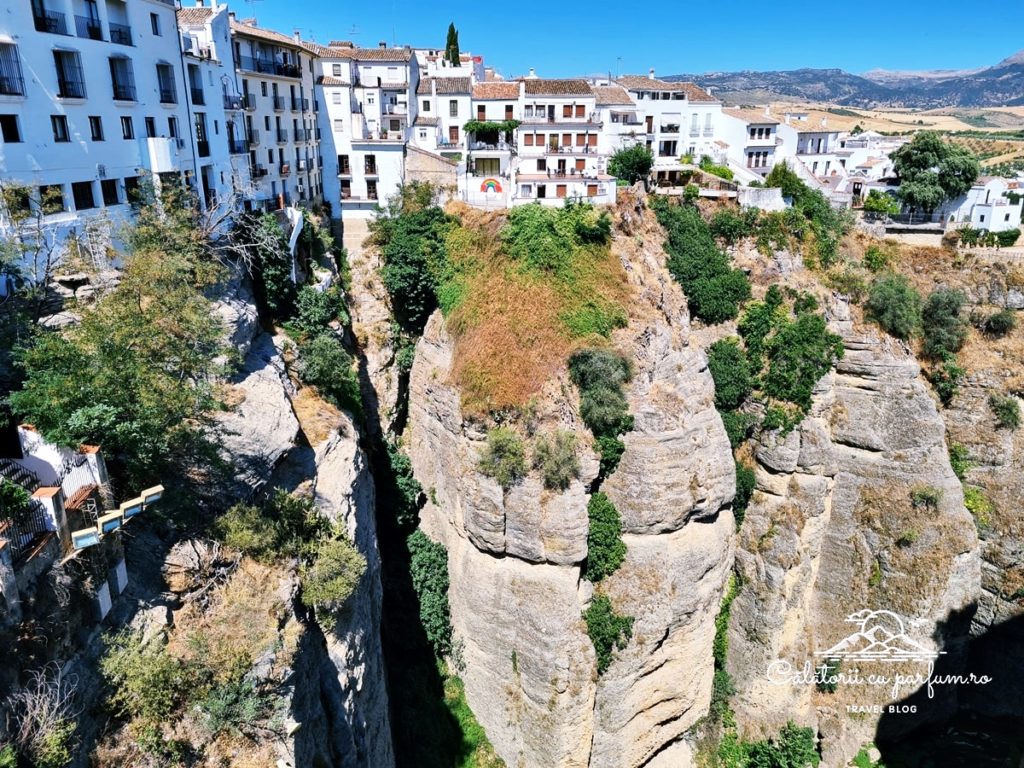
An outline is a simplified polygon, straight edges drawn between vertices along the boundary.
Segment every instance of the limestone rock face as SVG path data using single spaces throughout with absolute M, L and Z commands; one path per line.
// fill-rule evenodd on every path
M 222 321 L 228 333 L 226 343 L 240 355 L 246 355 L 252 341 L 260 334 L 259 319 L 251 284 L 242 274 L 240 269 L 235 269 L 232 273 L 213 305 L 213 311 Z
M 231 381 L 231 397 L 235 406 L 219 416 L 217 437 L 223 456 L 235 466 L 235 483 L 238 495 L 245 495 L 247 489 L 256 488 L 268 479 L 273 469 L 292 448 L 299 433 L 299 425 L 292 409 L 289 397 L 292 388 L 284 369 L 284 363 L 269 334 L 262 334 L 254 340 L 241 369 Z
M 509 766 L 642 766 L 656 757 L 681 768 L 690 764 L 689 749 L 678 740 L 706 712 L 711 690 L 714 624 L 732 560 L 734 471 L 728 440 L 713 404 L 713 386 L 702 351 L 690 347 L 686 301 L 664 268 L 659 240 L 643 247 L 646 217 L 639 215 L 629 224 L 633 237 L 615 240 L 635 296 L 628 327 L 614 334 L 613 344 L 634 362 L 634 376 L 628 395 L 636 426 L 624 439 L 626 450 L 617 469 L 602 487 L 622 513 L 628 552 L 622 567 L 600 586 L 620 614 L 635 616 L 632 640 L 598 679 L 595 654 L 582 617 L 595 588 L 580 576 L 586 554 L 588 490 L 598 471 L 597 457 L 587 449 L 593 438 L 579 420 L 575 392 L 566 375 L 547 384 L 538 397 L 538 433 L 556 429 L 574 432 L 583 451 L 580 477 L 564 492 L 545 490 L 536 471 L 506 492 L 477 469 L 487 430 L 462 418 L 459 392 L 452 380 L 453 343 L 438 312 L 431 318 L 419 343 L 411 375 L 407 446 L 416 475 L 430 499 L 421 513 L 424 532 L 448 548 L 452 623 L 464 664 L 460 672 L 470 704 L 495 748 Z
M 788 720 L 817 725 L 824 736 L 824 765 L 841 765 L 873 736 L 877 715 L 856 719 L 846 716 L 843 705 L 889 701 L 889 691 L 840 689 L 837 694 L 821 695 L 810 685 L 775 684 L 769 679 L 768 666 L 779 659 L 801 669 L 806 661 L 820 665 L 813 653 L 829 648 L 857 629 L 846 618 L 860 609 L 891 611 L 903 617 L 909 635 L 927 646 L 936 648 L 940 627 L 975 598 L 981 577 L 974 523 L 964 506 L 962 489 L 949 464 L 943 423 L 912 356 L 900 345 L 852 328 L 841 305 L 833 307 L 833 326 L 843 337 L 846 357 L 817 386 L 811 415 L 789 435 L 765 437 L 755 448 L 757 487 L 743 524 L 737 555 L 737 569 L 744 585 L 732 606 L 728 668 L 739 692 L 733 702 L 741 730 L 753 737 L 773 734 Z M 926 490 L 938 502 L 914 502 Z M 945 703 L 930 709 L 930 716 L 940 715 Z

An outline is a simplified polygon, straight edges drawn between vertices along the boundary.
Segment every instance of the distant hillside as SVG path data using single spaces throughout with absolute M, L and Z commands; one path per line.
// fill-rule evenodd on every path
M 887 107 L 933 108 L 942 107 L 987 107 L 1024 105 L 1024 50 L 993 66 L 978 70 L 907 72 L 876 70 L 858 76 L 839 69 L 801 69 L 789 71 L 768 71 L 716 72 L 670 76 L 665 80 L 692 80 L 723 98 L 751 102 L 788 98 L 824 102 L 864 108 Z

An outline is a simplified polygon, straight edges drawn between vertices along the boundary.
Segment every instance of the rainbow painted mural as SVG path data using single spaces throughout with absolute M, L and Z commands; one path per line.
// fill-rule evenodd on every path
M 500 181 L 494 178 L 486 178 L 481 184 L 480 191 L 486 193 L 491 192 L 499 194 L 502 193 L 502 187 Z

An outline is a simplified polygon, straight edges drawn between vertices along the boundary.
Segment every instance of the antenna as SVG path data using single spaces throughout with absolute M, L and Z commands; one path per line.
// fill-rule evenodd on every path
M 621 75 L 621 70 L 622 56 L 617 57 L 616 78 L 617 80 Z
M 245 0 L 243 1 L 250 5 L 251 12 L 252 18 L 256 21 L 255 3 L 263 1 L 261 0 Z
M 360 35 L 361 31 L 357 25 L 353 24 L 347 34 L 349 37 L 354 38 Z

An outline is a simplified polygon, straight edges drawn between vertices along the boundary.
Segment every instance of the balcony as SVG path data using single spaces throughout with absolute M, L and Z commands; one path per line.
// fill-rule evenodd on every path
M 286 176 L 290 175 L 291 169 L 290 163 L 285 162 L 280 164 L 279 168 L 279 172 L 281 176 Z
M 699 137 L 700 135 L 700 129 L 698 128 L 691 128 L 689 131 L 689 136 L 692 137 Z
M 113 97 L 115 101 L 136 101 L 137 98 L 134 84 L 114 82 L 113 85 Z
M 0 95 L 17 96 L 24 96 L 24 83 L 20 68 L 12 67 L 8 68 L 3 62 L 0 62 Z
M 261 178 L 267 176 L 269 172 L 267 168 L 262 165 L 257 164 L 252 166 L 251 167 L 251 176 L 254 178 Z
M 76 79 L 58 78 L 58 91 L 57 96 L 60 98 L 86 98 L 86 91 L 84 81 Z
M 103 40 L 102 31 L 99 20 L 88 17 L 75 15 L 77 37 L 82 38 L 96 40 Z
M 247 131 L 246 139 L 250 147 L 260 146 L 260 132 L 255 129 Z
M 706 137 L 710 137 L 714 135 L 714 131 L 713 127 L 709 126 L 705 126 L 703 130 L 703 135 Z
M 660 126 L 660 132 L 663 134 L 678 134 L 680 131 L 680 124 L 668 124 Z
M 285 101 L 283 96 L 272 96 L 273 104 L 273 110 L 279 112 L 284 110 Z
M 248 144 L 244 139 L 234 138 L 229 138 L 228 142 L 229 150 L 229 154 L 236 155 L 246 154 L 248 151 Z
M 276 62 L 270 59 L 247 56 L 241 56 L 239 62 L 239 68 L 260 73 L 296 78 L 301 77 L 301 71 L 299 67 L 293 64 Z
M 249 111 L 254 111 L 256 108 L 256 99 L 255 94 L 247 93 L 242 96 L 242 105 L 244 110 Z
M 243 107 L 243 97 L 235 95 L 224 94 L 223 99 L 225 109 L 231 111 L 240 111 Z
M 176 92 L 175 89 L 172 88 L 160 87 L 160 104 L 177 104 Z
M 364 175 L 369 176 L 377 176 L 377 169 L 375 164 L 366 164 L 364 167 Z
M 198 87 L 193 85 L 189 88 L 193 105 L 205 105 L 205 97 L 203 88 L 200 86 Z
M 276 132 L 276 139 L 278 143 L 288 143 L 288 131 L 284 129 L 278 129 Z
M 308 99 L 302 98 L 297 98 L 293 97 L 291 100 L 291 107 L 292 111 L 307 111 L 309 108 L 309 103 Z
M 389 104 L 391 103 L 383 105 L 383 114 L 389 115 L 404 116 L 408 114 L 408 107 L 404 104 Z
M 133 46 L 131 30 L 131 26 L 118 24 L 112 22 L 108 24 L 110 36 L 110 41 L 117 44 L 129 46 Z
M 209 140 L 201 139 L 196 141 L 197 150 L 199 157 L 210 157 L 210 147 Z
M 304 160 L 298 160 L 296 164 L 297 166 L 297 171 L 301 172 L 305 172 L 309 169 L 309 165 L 307 161 L 303 159 Z
M 297 142 L 306 142 L 310 140 L 311 136 L 311 132 L 309 130 L 299 129 L 294 132 L 295 135 L 293 139 Z
M 523 116 L 522 124 L 544 124 L 549 125 L 560 124 L 578 126 L 586 124 L 601 125 L 600 113 L 596 112 L 592 112 L 581 117 L 548 116 L 543 114 L 532 116 Z
M 550 155 L 598 154 L 598 147 L 587 145 L 585 146 L 561 146 L 548 144 L 544 149 L 544 153 Z
M 69 35 L 66 20 L 64 13 L 42 9 L 34 14 L 34 23 L 36 31 L 65 35 Z

